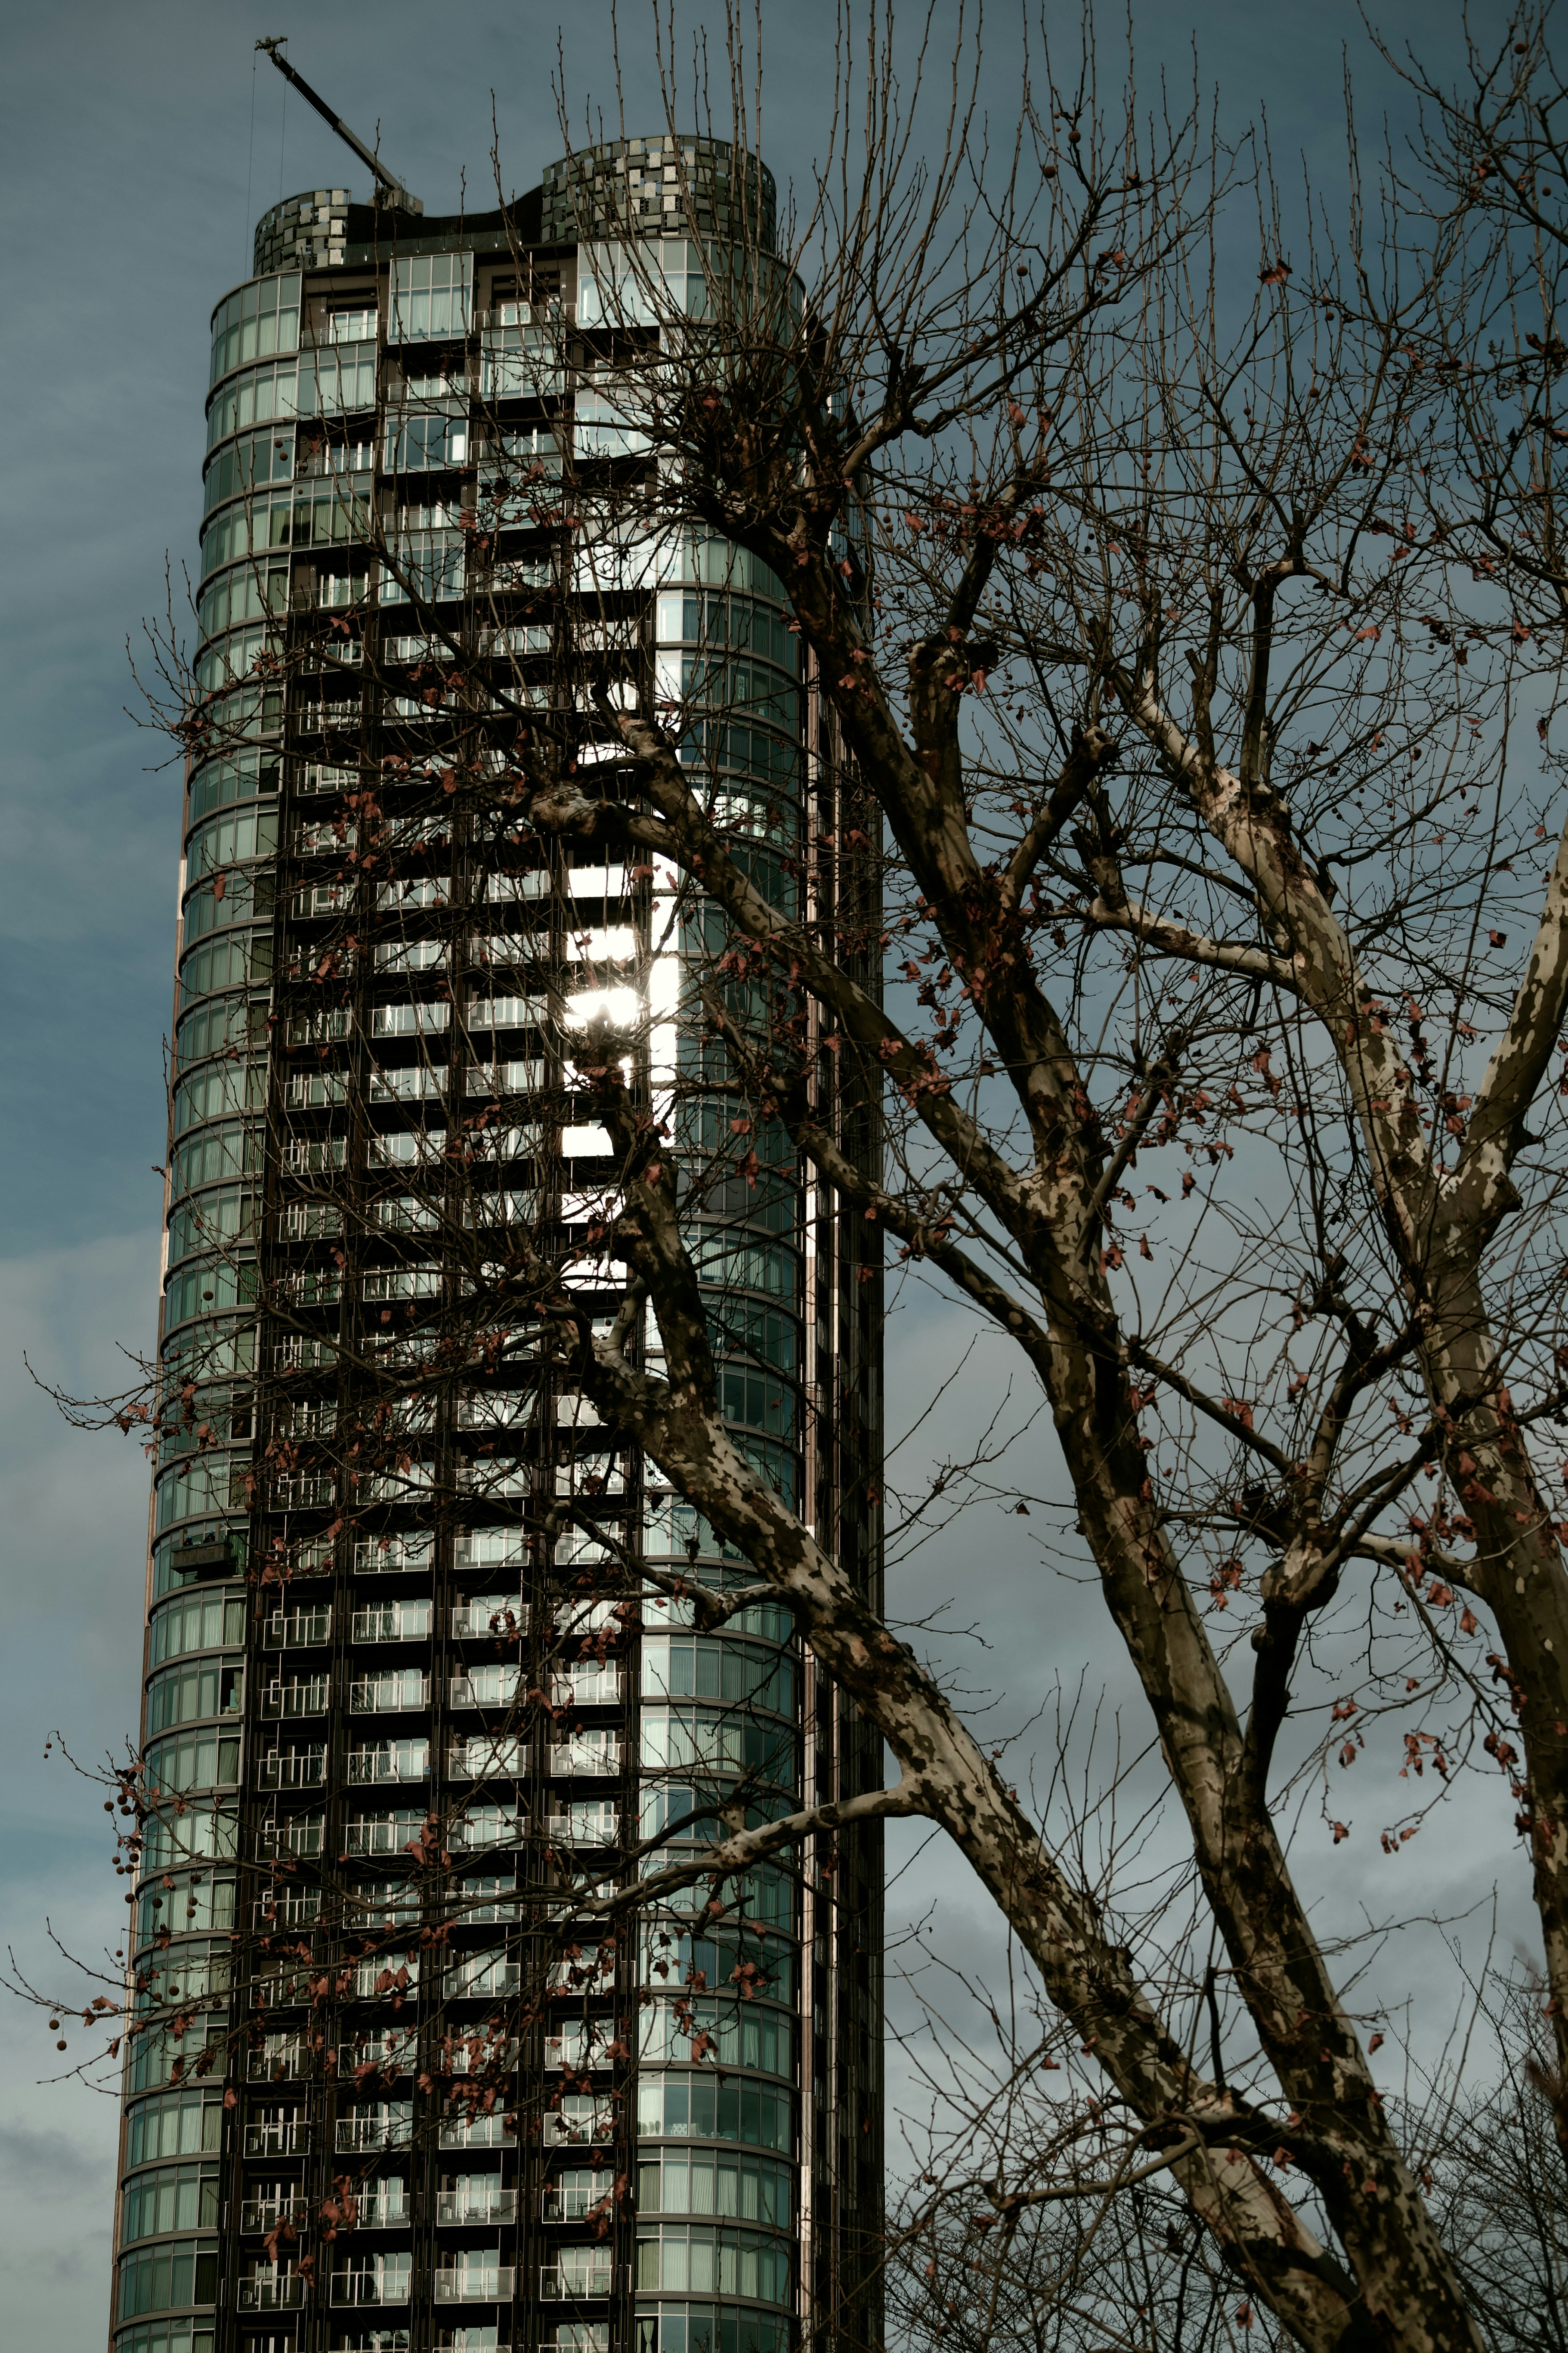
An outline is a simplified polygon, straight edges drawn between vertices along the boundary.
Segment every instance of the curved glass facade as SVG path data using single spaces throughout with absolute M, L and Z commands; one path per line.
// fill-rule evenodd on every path
M 595 698 L 644 688 L 684 713 L 680 754 L 773 905 L 822 917 L 850 884 L 827 856 L 847 792 L 776 578 L 740 549 L 682 531 L 639 542 L 615 520 L 616 483 L 651 455 L 612 367 L 634 235 L 677 310 L 700 317 L 717 237 L 772 247 L 772 178 L 722 142 L 645 140 L 568 159 L 509 217 L 402 223 L 393 249 L 358 243 L 345 191 L 289 198 L 258 227 L 258 273 L 215 309 L 180 915 L 140 1818 L 131 1857 L 137 2027 L 127 2039 L 115 2353 L 755 2352 L 879 2336 L 880 1864 L 876 1836 L 840 1837 L 726 1884 L 637 1895 L 736 1818 L 753 1823 L 875 1781 L 879 1746 L 818 1674 L 779 1604 L 753 1600 L 710 1632 L 673 1585 L 745 1585 L 752 1575 L 522 1330 L 477 1342 L 464 1306 L 529 1233 L 605 1319 L 621 1296 L 596 1240 L 616 1173 L 607 1135 L 570 1102 L 583 1024 L 605 1014 L 639 1040 L 627 1076 L 668 1126 L 733 1442 L 876 1588 L 879 1277 L 865 1235 L 805 1183 L 782 1126 L 752 1121 L 697 996 L 725 953 L 723 923 L 660 865 L 590 864 L 508 827 L 505 771 L 518 744 L 471 676 L 489 659 L 513 710 L 549 709 L 618 795 L 637 786 Z M 574 1878 L 637 1896 L 620 1932 L 569 1921 Z M 834 1103 L 846 1149 L 874 1160 L 875 1113 Z M 771 1018 L 756 983 L 721 979 L 737 1020 Z M 458 770 L 497 777 L 495 802 L 451 793 Z M 456 684 L 431 624 L 468 649 L 469 680 Z M 650 1317 L 639 1360 L 663 1370 Z M 570 452 L 578 516 L 558 494 Z

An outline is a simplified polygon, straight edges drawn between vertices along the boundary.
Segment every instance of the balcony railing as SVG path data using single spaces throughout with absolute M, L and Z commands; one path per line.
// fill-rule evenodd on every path
M 286 1683 L 279 1681 L 263 1686 L 260 1694 L 259 1713 L 263 1720 L 285 1720 L 326 1713 L 330 1680 L 325 1674 L 306 1679 L 296 1679 Z
M 602 1666 L 595 1662 L 558 1670 L 552 1676 L 552 1703 L 556 1706 L 594 1706 L 624 1704 L 626 1694 L 626 1679 L 623 1671 L 616 1664 Z
M 394 2271 L 362 2270 L 336 2272 L 331 2277 L 331 2301 L 334 2306 L 406 2306 L 410 2295 L 410 2271 L 404 2269 Z
M 409 1641 L 426 1638 L 431 1630 L 432 1607 L 427 1600 L 380 1604 L 354 1610 L 352 1620 L 352 1639 L 357 1642 Z
M 451 1623 L 453 1637 L 460 1639 L 509 1639 L 527 1632 L 529 1619 L 529 1605 L 520 1599 L 509 1599 L 504 1605 L 486 1601 L 479 1604 L 466 1603 L 453 1609 Z
M 451 1707 L 459 1709 L 510 1705 L 517 1698 L 521 1670 L 518 1665 L 504 1664 L 494 1666 L 483 1666 L 450 1679 L 447 1702 Z
M 326 1752 L 324 1747 L 292 1751 L 273 1750 L 265 1754 L 260 1760 L 260 1785 L 263 1788 L 275 1789 L 318 1786 L 324 1784 L 326 1777 Z
M 349 1751 L 347 1763 L 350 1784 L 372 1784 L 407 1782 L 426 1779 L 428 1774 L 428 1743 L 422 1741 L 411 1741 Z
M 292 2272 L 277 2277 L 258 2274 L 249 2279 L 242 2279 L 238 2284 L 237 2308 L 242 2311 L 259 2311 L 300 2308 L 305 2302 L 306 2282 Z
M 362 2197 L 357 2200 L 356 2227 L 396 2229 L 411 2225 L 413 2210 L 407 2200 L 405 2186 L 397 2184 L 394 2194 L 379 2197 Z
M 542 2121 L 542 2139 L 545 2147 L 560 2146 L 584 2147 L 599 2146 L 614 2138 L 616 2128 L 616 2114 L 615 2108 L 609 2105 L 579 2113 L 563 2105 L 561 2110 L 547 2112 Z
M 397 2103 L 387 2108 L 374 2108 L 338 2118 L 335 2129 L 335 2147 L 338 2153 L 405 2147 L 413 2142 L 412 2104 Z
M 309 2150 L 310 2135 L 309 2119 L 291 2118 L 284 2121 L 265 2121 L 248 2126 L 244 2136 L 244 2153 L 247 2158 L 259 2158 L 297 2155 Z
M 514 2273 L 511 2267 L 468 2265 L 458 2269 L 437 2270 L 433 2274 L 435 2301 L 444 2303 L 483 2301 L 487 2302 L 510 2301 L 513 2294 Z
M 500 1735 L 474 1736 L 454 1746 L 448 1753 L 448 1770 L 452 1775 L 480 1778 L 500 1775 L 521 1775 L 529 1772 L 531 1761 L 531 1743 L 525 1735 Z
M 622 1752 L 618 1742 L 590 1746 L 581 1740 L 564 1744 L 552 1744 L 549 1753 L 549 1772 L 554 1778 L 618 1775 L 622 1768 Z
M 546 1989 L 552 1993 L 607 1991 L 613 1989 L 616 1975 L 614 1957 L 591 1950 L 575 1959 L 563 1958 L 554 1961 L 549 1968 Z
M 542 2199 L 542 2215 L 546 2221 L 581 2221 L 595 2208 L 613 2195 L 615 2176 L 608 2169 L 590 2175 L 586 2182 L 574 2185 L 563 2190 L 558 2186 L 546 2187 Z
M 325 1603 L 320 1609 L 275 1609 L 262 1630 L 262 1644 L 268 1651 L 319 1650 L 322 1643 L 332 1640 L 332 1612 Z
M 546 1833 L 551 1841 L 560 1845 L 598 1848 L 616 1845 L 619 1838 L 619 1812 L 612 1805 L 595 1802 L 595 1811 L 592 1814 L 550 1814 L 546 1820 Z
M 412 2072 L 417 2060 L 417 2031 L 411 2028 L 405 2033 L 389 2033 L 369 2037 L 338 2046 L 338 2071 L 341 2079 L 352 2080 L 355 2070 L 365 2065 L 389 2069 L 395 2073 L 405 2074 Z
M 544 2269 L 540 2273 L 540 2300 L 549 2302 L 596 2300 L 606 2298 L 613 2293 L 613 2264 L 607 2257 L 601 2263 Z
M 511 2189 L 499 2189 L 492 2192 L 488 2202 L 480 2202 L 475 2193 L 439 2193 L 437 2203 L 437 2221 L 438 2225 L 464 2225 L 509 2224 L 515 2221 L 517 2211 L 517 2191 Z
M 320 1914 L 322 1894 L 319 1889 L 269 1890 L 254 1905 L 255 1924 L 265 1930 L 301 1926 L 313 1923 Z
M 308 2221 L 310 2211 L 309 2200 L 296 2197 L 251 2200 L 241 2206 L 240 2231 L 245 2233 L 268 2232 L 285 2221 L 299 2226 Z M 254 2154 L 247 2146 L 247 2154 Z
M 516 2147 L 515 2131 L 508 2131 L 504 2115 L 499 2111 L 457 2121 L 444 2121 L 440 2126 L 438 2145 L 441 2148 L 468 2150 L 483 2147 Z
M 429 1705 L 430 1676 L 415 1670 L 402 1670 L 385 1674 L 358 1678 L 351 1684 L 350 1707 L 352 1713 L 395 1713 Z
M 250 2081 L 286 2081 L 299 2078 L 307 2072 L 310 2053 L 297 2038 L 277 2041 L 268 2037 L 262 2049 L 247 2052 L 246 2059 L 246 2076 Z

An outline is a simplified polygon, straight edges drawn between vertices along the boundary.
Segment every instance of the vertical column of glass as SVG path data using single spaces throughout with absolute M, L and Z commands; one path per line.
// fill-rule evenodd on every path
M 227 2033 L 240 1798 L 245 1772 L 246 1564 L 256 1338 L 253 1306 L 267 1083 L 281 695 L 251 671 L 282 600 L 284 565 L 273 562 L 275 484 L 291 480 L 300 280 L 292 275 L 249 281 L 214 311 L 199 591 L 174 1035 L 153 1573 L 142 1727 L 145 1821 L 129 1905 L 137 2020 L 177 2017 L 126 2041 L 122 2192 L 114 2308 L 118 2353 L 211 2353 L 218 2288 L 225 2066 L 202 2055 Z
M 700 1880 L 680 1905 L 648 1911 L 641 1924 L 642 2035 L 637 2126 L 636 2313 L 639 2353 L 771 2353 L 792 2341 L 799 2289 L 795 2263 L 802 2065 L 798 2018 L 801 1960 L 795 1872 L 769 1864 L 726 1886 L 722 1918 L 700 1922 L 710 1888 Z M 672 877 L 656 872 L 653 930 L 674 970 L 655 977 L 655 1058 L 701 1082 L 679 1113 L 677 1145 L 700 1184 L 689 1230 L 720 1361 L 721 1406 L 739 1450 L 796 1507 L 801 1503 L 803 1199 L 784 1128 L 757 1122 L 740 1092 L 726 1092 L 723 1050 L 701 1046 L 696 974 L 709 976 L 726 942 L 722 919 L 704 902 L 681 911 Z M 760 888 L 777 904 L 794 906 L 802 828 L 796 653 L 781 583 L 741 549 L 688 539 L 657 598 L 657 696 L 694 714 L 681 753 Z M 658 1840 L 647 1871 L 716 1835 L 715 1807 L 739 1807 L 752 1824 L 799 1803 L 801 1661 L 789 1614 L 773 1603 L 752 1604 L 714 1633 L 696 1632 L 689 1606 L 647 1588 L 644 1597 L 640 1725 L 641 1836 Z M 643 1538 L 647 1564 L 721 1588 L 753 1575 L 688 1504 L 658 1491 L 648 1496 Z M 742 983 L 726 989 L 742 1021 L 758 1017 Z M 658 1013 L 675 1008 L 674 1038 L 661 1047 Z

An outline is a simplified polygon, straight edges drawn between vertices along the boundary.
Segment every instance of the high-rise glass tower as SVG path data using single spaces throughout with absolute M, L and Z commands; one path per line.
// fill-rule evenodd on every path
M 587 150 L 503 211 L 443 219 L 321 188 L 277 206 L 257 227 L 254 273 L 213 311 L 196 638 L 181 720 L 186 756 L 140 1810 L 132 1856 L 132 1968 L 111 2337 L 114 2353 L 760 2353 L 879 2341 L 881 1877 L 878 1833 L 823 1837 L 745 1877 L 639 1901 L 643 1883 L 734 1823 L 874 1786 L 880 1748 L 766 1599 L 706 1630 L 679 1578 L 722 1591 L 752 1574 L 587 1399 L 530 1301 L 546 1264 L 602 1323 L 620 1311 L 624 1275 L 605 1241 L 619 1160 L 583 1092 L 582 1039 L 608 1020 L 633 1102 L 668 1125 L 732 1439 L 877 1596 L 880 1280 L 874 1229 L 840 1214 L 752 1103 L 697 992 L 717 986 L 741 1025 L 808 1020 L 793 1001 L 723 974 L 724 925 L 671 866 L 576 848 L 524 822 L 516 787 L 526 746 L 621 805 L 643 790 L 608 713 L 657 707 L 693 787 L 776 904 L 875 946 L 877 888 L 854 798 L 777 578 L 742 550 L 689 525 L 659 529 L 640 491 L 671 462 L 641 428 L 627 367 L 712 318 L 716 287 L 773 269 L 773 182 L 755 157 L 716 140 L 648 136 Z M 864 1166 L 878 1153 L 875 1099 L 822 1053 L 818 1111 Z M 634 1347 L 657 1375 L 658 1330 L 644 1318 Z

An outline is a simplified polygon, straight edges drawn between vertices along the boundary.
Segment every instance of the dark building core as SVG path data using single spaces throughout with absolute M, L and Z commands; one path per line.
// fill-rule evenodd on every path
M 620 1271 L 597 1244 L 616 1168 L 606 1130 L 572 1103 L 574 1034 L 602 1015 L 626 1030 L 628 1084 L 670 1113 L 692 1176 L 688 1233 L 719 1347 L 721 1408 L 737 1444 L 879 1599 L 880 1277 L 868 1243 L 761 1121 L 750 1171 L 716 1159 L 746 1109 L 693 1008 L 722 931 L 669 869 L 575 863 L 473 786 L 505 774 L 523 709 L 620 794 L 638 787 L 601 700 L 647 682 L 776 901 L 825 921 L 866 881 L 831 855 L 851 793 L 776 578 L 743 551 L 687 528 L 639 542 L 615 523 L 616 487 L 660 462 L 615 385 L 628 238 L 678 313 L 699 320 L 730 248 L 774 268 L 772 176 L 724 142 L 658 136 L 585 150 L 504 212 L 441 219 L 309 191 L 258 224 L 255 275 L 215 309 L 181 889 L 143 1731 L 147 1819 L 132 1899 L 140 2015 L 127 2043 L 112 2353 L 755 2353 L 879 2344 L 881 1883 L 879 1831 L 815 1841 L 799 1855 L 562 1940 L 573 1884 L 628 1887 L 706 1838 L 732 1799 L 753 1820 L 876 1785 L 880 1746 L 765 1599 L 709 1632 L 647 1570 L 734 1587 L 752 1573 L 571 1386 L 535 1331 L 475 1328 L 469 1303 L 524 1228 L 606 1320 L 618 1311 Z M 877 1111 L 846 1089 L 829 1107 L 847 1150 L 876 1164 Z M 660 1369 L 652 1317 L 637 1345 Z

